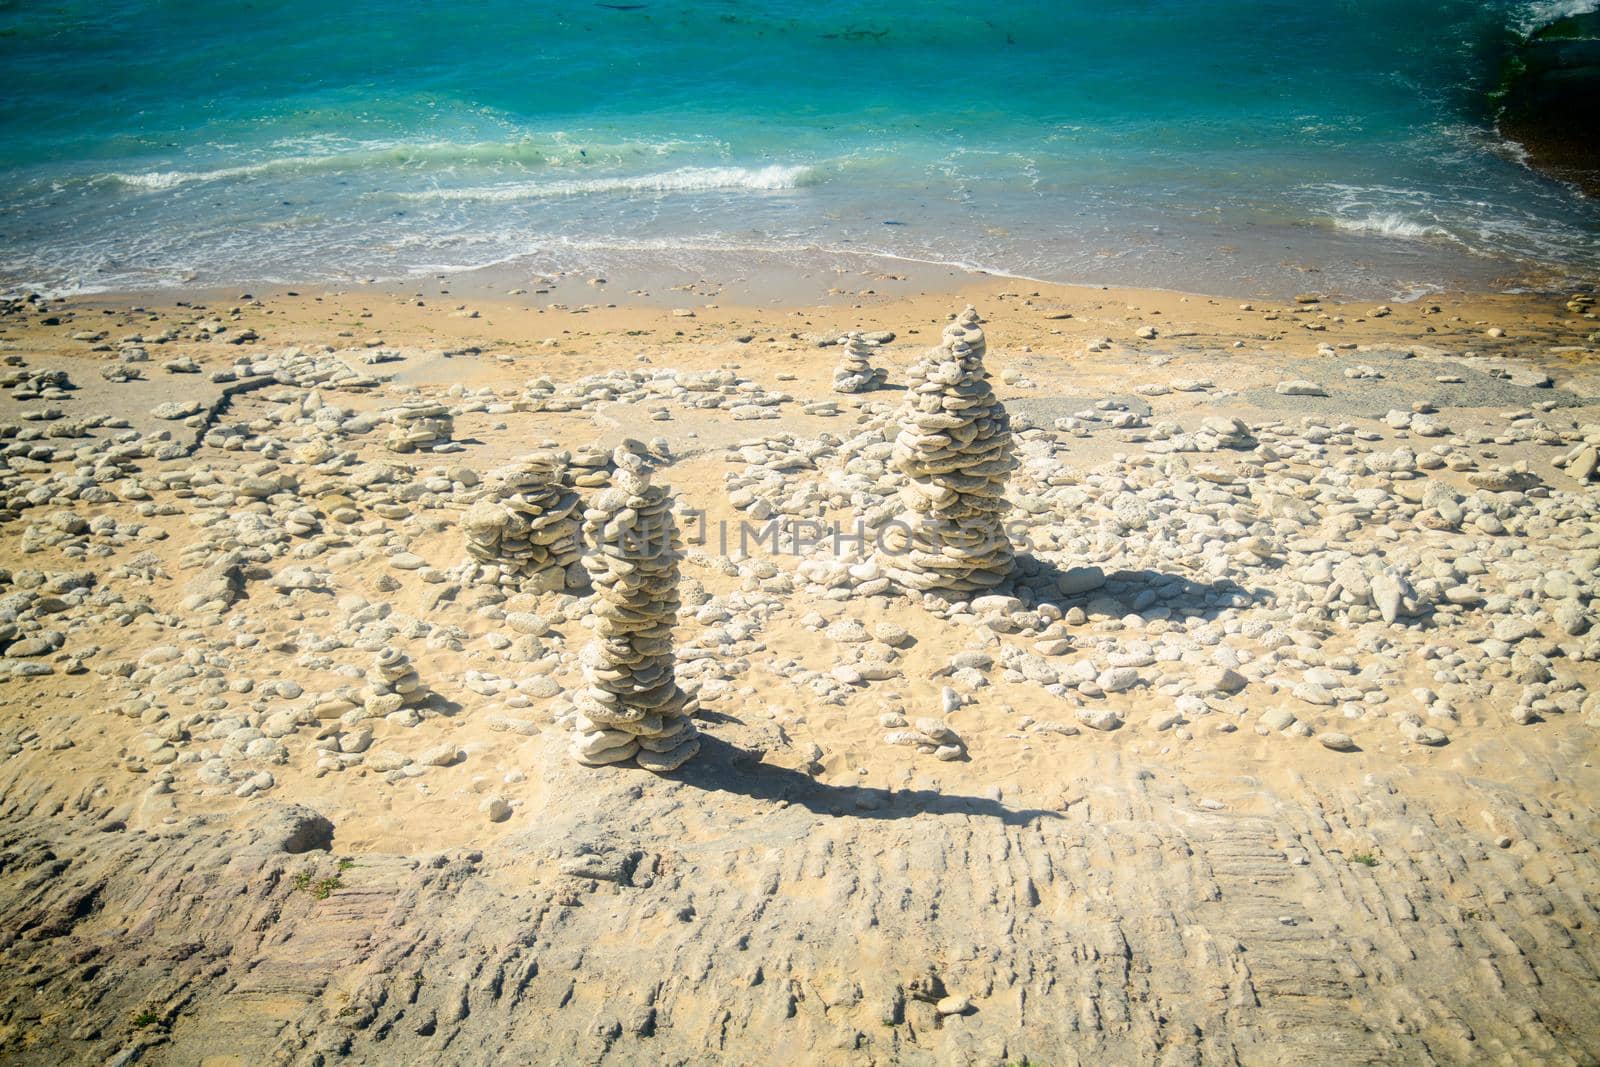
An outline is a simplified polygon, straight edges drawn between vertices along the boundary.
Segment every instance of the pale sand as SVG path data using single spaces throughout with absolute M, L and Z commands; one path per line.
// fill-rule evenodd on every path
M 1446 747 L 1409 744 L 1388 720 L 1347 722 L 1259 684 L 1176 732 L 1146 724 L 1172 701 L 1148 687 L 1106 697 L 1129 725 L 1067 737 L 1023 728 L 1020 719 L 1074 723 L 1072 706 L 994 671 L 972 702 L 945 717 L 967 752 L 950 764 L 882 741 L 881 711 L 937 716 L 949 658 L 983 642 L 907 599 L 797 600 L 736 652 L 749 665 L 701 720 L 707 751 L 675 777 L 573 765 L 541 699 L 519 710 L 463 687 L 466 669 L 522 676 L 480 638 L 503 627 L 376 556 L 288 606 L 261 580 L 230 610 L 265 626 L 255 649 L 230 652 L 229 678 L 293 678 L 314 693 L 350 680 L 302 665 L 301 631 L 335 629 L 334 597 L 354 593 L 468 634 L 463 653 L 402 643 L 451 713 L 405 729 L 378 720 L 374 747 L 415 755 L 449 741 L 465 758 L 395 784 L 362 767 L 318 776 L 302 730 L 269 791 L 245 801 L 179 767 L 173 794 L 151 797 L 140 721 L 107 710 L 126 698 L 94 669 L 178 639 L 187 626 L 178 556 L 194 537 L 181 499 L 171 513 L 140 519 L 171 534 L 85 563 L 19 547 L 31 510 L 0 532 L 0 566 L 104 571 L 149 550 L 171 576 L 120 585 L 176 618 L 71 630 L 64 653 L 98 646 L 84 674 L 11 679 L 0 685 L 0 812 L 0 1051 L 18 1061 L 99 1060 L 141 1048 L 144 1062 L 403 1060 L 962 1062 L 1591 1062 L 1600 1057 L 1600 954 L 1592 898 L 1599 883 L 1595 711 L 1516 726 L 1490 701 L 1462 706 Z M 738 285 L 633 293 L 564 278 L 544 292 L 489 297 L 487 280 L 429 282 L 418 298 L 379 291 L 192 297 L 204 313 L 158 297 L 70 301 L 56 326 L 0 320 L 0 351 L 72 376 L 68 417 L 111 411 L 148 430 L 155 401 L 217 393 L 203 376 L 163 374 L 160 361 L 189 353 L 208 371 L 301 344 L 405 349 L 381 392 L 324 397 L 358 411 L 391 406 L 403 388 L 492 387 L 510 397 L 538 375 L 562 382 L 609 368 L 723 368 L 802 400 L 825 399 L 838 351 L 813 342 L 851 329 L 895 331 L 879 358 L 893 383 L 965 302 L 983 311 L 998 395 L 1037 423 L 1175 376 L 1212 379 L 1214 390 L 1149 397 L 1153 422 L 1228 413 L 1253 421 L 1315 413 L 1388 433 L 1378 417 L 1429 392 L 1443 354 L 1509 358 L 1550 371 L 1577 422 L 1600 422 L 1596 324 L 1551 298 L 1443 295 L 1372 317 L 1372 306 L 1266 304 L 1163 292 L 1069 288 L 998 279 L 911 279 L 892 272 L 807 280 L 806 307 L 737 306 Z M 548 440 L 567 447 L 665 435 L 675 458 L 656 477 L 711 520 L 739 521 L 723 487 L 730 445 L 774 433 L 850 435 L 857 402 L 896 404 L 897 392 L 839 398 L 846 414 L 745 422 L 683 409 L 660 423 L 621 403 L 590 412 L 457 415 L 455 456 L 391 456 L 376 432 L 346 442 L 369 461 L 488 470 Z M 780 660 L 827 672 L 851 653 L 799 622 L 807 612 L 901 625 L 916 638 L 894 662 L 902 676 L 864 685 L 841 706 L 816 703 L 771 669 Z M 248 346 L 186 340 L 150 347 L 149 384 L 108 385 L 83 330 L 120 336 L 213 317 L 261 336 Z M 443 570 L 464 556 L 450 507 L 406 520 L 410 550 Z M 1349 393 L 1340 369 L 1379 358 L 1346 345 L 1417 351 L 1430 371 Z M 1253 728 L 1262 710 L 1282 706 L 1354 737 L 1355 753 Z M 333 823 L 332 853 L 280 851 L 285 803 L 312 809 Z M 1513 398 L 1470 380 L 1446 415 L 1453 428 L 1498 427 Z M 1141 446 L 1104 428 L 1067 443 L 1084 471 Z M 928 967 L 973 1009 L 944 1016 L 905 990 Z M 273 409 L 272 389 L 238 395 L 218 421 L 244 425 Z M 1339 405 L 1271 393 L 1274 382 L 1304 376 L 1329 386 Z M 257 457 L 205 447 L 176 465 L 236 467 Z M 1548 448 L 1500 447 L 1498 462 L 1530 459 L 1555 484 Z M 684 575 L 723 595 L 742 580 L 686 563 Z M 573 618 L 545 642 L 575 653 L 587 633 Z M 1435 669 L 1419 659 L 1391 695 L 1398 704 Z M 490 794 L 512 802 L 512 817 L 496 824 L 479 812 Z M 538 724 L 532 737 L 490 728 L 497 714 Z M 129 503 L 73 508 L 131 520 Z M 293 878 L 338 878 L 321 897 Z M 371 655 L 342 649 L 329 659 L 365 667 Z

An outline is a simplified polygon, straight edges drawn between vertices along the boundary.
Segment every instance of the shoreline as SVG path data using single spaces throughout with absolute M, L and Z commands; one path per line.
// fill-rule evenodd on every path
M 20 299 L 32 293 L 53 299 L 163 302 L 245 291 L 377 291 L 401 294 L 445 281 L 479 297 L 503 295 L 512 290 L 539 288 L 541 280 L 604 277 L 614 282 L 609 291 L 621 291 L 649 303 L 669 303 L 671 291 L 710 287 L 738 293 L 740 303 L 794 306 L 833 302 L 830 286 L 813 284 L 815 279 L 875 278 L 904 284 L 899 287 L 954 292 L 989 280 L 1069 290 L 1147 292 L 1246 301 L 1286 302 L 1303 293 L 1316 294 L 1336 303 L 1411 304 L 1448 294 L 1556 295 L 1600 287 L 1600 266 L 1586 272 L 1571 264 L 1526 262 L 1509 271 L 1479 272 L 1467 282 L 1465 266 L 1480 265 L 1477 257 L 1461 251 L 1462 268 L 1454 281 L 1404 283 L 1395 278 L 1391 290 L 1351 295 L 1347 283 L 1323 275 L 1322 266 L 1282 261 L 1280 268 L 1300 273 L 1304 284 L 1253 285 L 1236 279 L 1232 285 L 1181 284 L 1165 285 L 1092 280 L 1054 281 L 1042 277 L 882 252 L 818 247 L 784 250 L 753 248 L 617 248 L 606 254 L 609 269 L 585 266 L 546 271 L 534 270 L 537 254 L 517 255 L 475 267 L 416 268 L 402 276 L 336 281 L 318 279 L 217 284 L 182 282 L 152 286 L 93 287 L 57 290 L 12 287 L 6 299 Z M 1392 260 L 1389 270 L 1403 260 L 1407 245 L 1441 238 L 1364 237 L 1329 223 L 1326 234 L 1347 240 L 1385 242 L 1395 247 L 1373 244 L 1372 258 Z M 1352 262 L 1343 266 L 1344 276 L 1358 270 Z
M 530 273 L 502 264 L 472 270 L 342 285 L 274 282 L 260 285 L 130 289 L 44 297 L 51 304 L 116 311 L 139 306 L 162 308 L 275 300 L 419 306 L 453 315 L 463 310 L 494 308 L 511 313 L 579 311 L 584 314 L 634 313 L 684 308 L 715 312 L 715 318 L 817 312 L 848 320 L 851 311 L 889 313 L 895 303 L 931 300 L 974 302 L 996 293 L 1023 294 L 1026 298 L 1095 306 L 1154 307 L 1159 315 L 1183 309 L 1207 319 L 1226 315 L 1231 325 L 1246 321 L 1232 313 L 1248 304 L 1256 316 L 1311 311 L 1319 317 L 1369 323 L 1372 309 L 1389 308 L 1387 324 L 1364 332 L 1376 337 L 1400 327 L 1417 328 L 1419 317 L 1437 316 L 1426 333 L 1438 334 L 1438 323 L 1448 323 L 1446 335 L 1461 345 L 1495 351 L 1510 347 L 1462 326 L 1458 319 L 1489 325 L 1487 317 L 1502 316 L 1531 323 L 1545 316 L 1558 315 L 1572 294 L 1594 293 L 1589 285 L 1480 290 L 1438 289 L 1403 300 L 1331 298 L 1315 288 L 1277 298 L 1144 286 L 1065 283 L 877 256 L 860 256 L 854 268 L 821 267 L 799 271 L 786 262 L 764 264 L 760 270 L 711 275 L 656 265 L 639 271 Z M 885 264 L 909 264 L 910 270 L 885 269 Z
M 1015 330 L 1022 345 L 1049 344 L 1078 359 L 1095 342 L 1135 352 L 1174 345 L 1191 350 L 1246 344 L 1287 355 L 1373 347 L 1416 347 L 1436 355 L 1516 359 L 1540 366 L 1587 363 L 1600 349 L 1596 319 L 1569 311 L 1567 293 L 1439 292 L 1412 302 L 1325 302 L 1303 293 L 1298 300 L 1272 302 L 1160 289 L 1063 285 L 951 271 L 896 275 L 864 270 L 860 273 L 696 280 L 663 285 L 656 280 L 570 275 L 517 280 L 492 271 L 416 279 L 419 284 L 329 288 L 303 286 L 105 294 L 49 301 L 49 306 L 101 315 L 142 307 L 169 313 L 223 307 L 238 310 L 237 328 L 272 331 L 236 351 L 279 342 L 448 347 L 496 332 L 500 347 L 524 357 L 580 326 L 584 335 L 651 334 L 670 325 L 675 343 L 686 337 L 713 344 L 724 357 L 746 354 L 783 338 L 822 337 L 849 329 L 883 330 L 909 318 L 934 322 L 945 307 L 1005 301 L 1026 313 L 1027 324 L 1000 322 L 1001 337 Z M 1146 327 L 1157 331 L 1151 338 L 1137 336 Z M 328 334 L 336 319 L 346 327 Z

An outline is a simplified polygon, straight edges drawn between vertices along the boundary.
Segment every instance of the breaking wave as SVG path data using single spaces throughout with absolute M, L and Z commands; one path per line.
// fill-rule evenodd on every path
M 681 151 L 701 151 L 717 147 L 716 143 L 668 139 L 656 141 L 592 141 L 578 136 L 556 135 L 501 142 L 369 142 L 330 152 L 286 155 L 244 164 L 206 169 L 180 169 L 98 174 L 88 177 L 89 184 L 110 183 L 144 191 L 163 191 L 187 185 L 272 175 L 288 176 L 332 172 L 357 172 L 376 168 L 411 169 L 447 169 L 457 166 L 571 169 L 621 165 L 666 157 Z
M 1392 238 L 1410 239 L 1451 238 L 1450 234 L 1442 227 L 1411 221 L 1396 212 L 1370 214 L 1359 217 L 1341 217 L 1333 219 L 1333 225 L 1337 228 L 1349 232 L 1370 234 Z
M 653 174 L 586 179 L 515 183 L 495 186 L 452 189 L 438 188 L 400 194 L 406 199 L 460 201 L 519 201 L 604 193 L 656 193 L 728 190 L 776 191 L 797 189 L 821 181 L 821 173 L 814 167 L 772 165 L 760 168 L 732 167 L 688 167 Z

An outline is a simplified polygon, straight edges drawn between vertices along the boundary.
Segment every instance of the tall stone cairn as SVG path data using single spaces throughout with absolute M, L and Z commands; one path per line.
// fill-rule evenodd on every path
M 865 340 L 860 332 L 852 331 L 845 336 L 844 351 L 833 373 L 832 390 L 838 393 L 851 394 L 873 390 L 882 386 L 887 380 L 887 370 L 873 367 L 870 362 L 875 348 Z
M 580 561 L 578 495 L 566 483 L 567 453 L 542 449 L 490 474 L 488 493 L 464 513 L 461 523 L 468 554 L 476 567 L 472 578 L 477 581 L 520 586 L 532 584 L 540 591 L 558 591 L 566 585 L 567 569 Z
M 899 493 L 907 510 L 885 533 L 885 573 L 908 589 L 964 597 L 989 591 L 1005 582 L 1013 565 L 1013 550 L 1003 525 L 1010 506 L 1005 496 L 1007 476 L 1017 466 L 1008 414 L 991 389 L 983 363 L 986 345 L 976 310 L 969 305 L 944 331 L 942 342 L 908 370 L 907 395 L 892 461 L 907 478 Z
M 671 634 L 678 607 L 678 557 L 681 547 L 667 489 L 651 484 L 639 455 L 619 448 L 614 456 L 618 468 L 611 487 L 601 492 L 584 514 L 583 532 L 593 550 L 583 559 L 597 592 L 593 610 L 595 638 L 580 654 L 586 685 L 576 699 L 578 713 L 570 753 L 578 762 L 595 767 L 635 759 L 640 767 L 662 774 L 676 769 L 699 751 L 698 732 L 691 718 L 697 704 L 677 686 Z

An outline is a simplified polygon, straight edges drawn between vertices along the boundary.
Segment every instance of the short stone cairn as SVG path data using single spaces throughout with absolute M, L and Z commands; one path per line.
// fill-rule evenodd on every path
M 833 373 L 833 392 L 845 394 L 861 393 L 879 388 L 887 381 L 887 370 L 870 365 L 874 347 L 865 341 L 861 333 L 853 331 L 846 335 L 843 354 Z
M 576 699 L 577 713 L 570 755 L 582 764 L 597 766 L 635 759 L 640 767 L 659 773 L 674 771 L 698 752 L 700 741 L 692 718 L 697 703 L 677 686 L 671 634 L 678 606 L 678 555 L 681 547 L 667 489 L 651 484 L 639 455 L 619 448 L 614 457 L 617 469 L 612 486 L 599 494 L 584 515 L 584 534 L 592 549 L 583 561 L 596 589 L 593 614 L 595 638 L 580 654 L 586 683 Z
M 378 652 L 365 675 L 366 687 L 362 694 L 363 703 L 369 716 L 380 717 L 423 703 L 427 699 L 428 693 L 407 654 L 395 647 L 387 647 Z
M 944 331 L 943 342 L 908 369 L 907 396 L 892 460 L 907 480 L 899 492 L 907 511 L 885 531 L 885 573 L 909 590 L 967 597 L 989 591 L 1006 582 L 1015 558 L 1004 525 L 1009 506 L 1005 496 L 1007 476 L 1017 466 L 1008 414 L 991 389 L 983 362 L 987 346 L 975 310 L 969 306 Z
M 453 420 L 446 405 L 423 399 L 411 399 L 390 413 L 391 426 L 385 439 L 385 447 L 394 452 L 404 454 L 434 447 L 450 441 L 453 433 Z
M 544 449 L 490 474 L 488 493 L 464 513 L 461 523 L 473 571 L 468 580 L 521 587 L 533 586 L 533 591 L 558 591 L 568 584 L 569 571 L 582 559 L 578 541 L 580 497 L 566 484 L 567 453 Z

